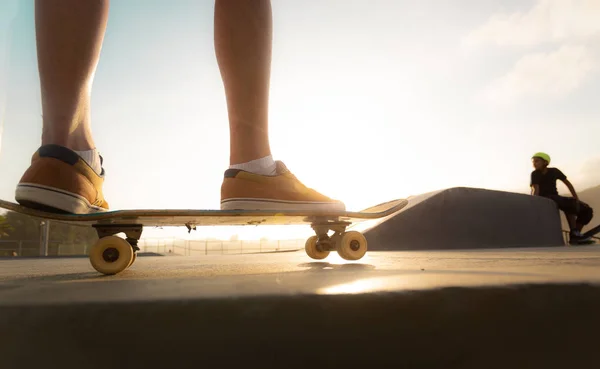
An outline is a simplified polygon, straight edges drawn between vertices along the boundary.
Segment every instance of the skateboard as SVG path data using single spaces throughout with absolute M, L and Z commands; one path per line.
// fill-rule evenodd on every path
M 599 225 L 581 234 L 585 238 L 583 239 L 587 238 L 587 240 L 583 241 L 575 242 L 569 244 L 573 245 L 587 245 L 594 244 L 597 242 L 594 238 L 594 236 L 600 232 L 600 225 Z
M 191 232 L 198 226 L 208 226 L 227 225 L 234 226 L 257 225 L 294 225 L 309 224 L 316 234 L 308 238 L 305 244 L 305 252 L 311 258 L 317 260 L 325 259 L 332 251 L 336 251 L 344 260 L 359 260 L 367 253 L 367 240 L 361 232 L 345 229 L 348 227 L 366 220 L 383 218 L 398 212 L 408 204 L 407 199 L 396 199 L 367 208 L 357 212 L 306 211 L 296 210 L 285 211 L 275 210 L 195 210 L 185 209 L 117 210 L 88 214 L 62 214 L 30 209 L 11 202 L 0 200 L 0 208 L 39 218 L 70 224 L 92 226 L 96 231 L 99 238 L 89 251 L 89 260 L 94 269 L 103 274 L 110 275 L 119 273 L 131 266 L 136 259 L 136 252 L 140 250 L 137 244 L 141 237 L 143 227 L 184 226 Z M 125 239 L 116 235 L 124 232 Z
M 592 237 L 599 233 L 600 231 L 600 225 L 597 226 L 583 233 L 582 232 L 582 236 L 587 237 Z

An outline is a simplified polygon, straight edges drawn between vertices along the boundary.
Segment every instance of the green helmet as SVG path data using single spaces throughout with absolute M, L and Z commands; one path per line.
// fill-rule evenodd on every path
M 548 165 L 550 162 L 550 156 L 548 154 L 541 152 L 537 152 L 531 157 L 534 158 L 539 158 L 548 162 Z

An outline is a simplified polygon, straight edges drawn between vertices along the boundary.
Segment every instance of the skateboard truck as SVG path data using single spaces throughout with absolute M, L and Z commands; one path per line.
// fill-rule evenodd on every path
M 99 239 L 102 239 L 109 236 L 113 236 L 119 233 L 125 233 L 126 237 L 125 239 L 131 246 L 136 252 L 140 250 L 137 245 L 142 233 L 143 227 L 142 225 L 135 225 L 109 224 L 105 225 L 98 224 L 92 226 L 95 228 L 98 235 Z
M 188 230 L 188 234 L 191 233 L 192 230 L 196 231 L 196 225 L 194 225 L 190 223 L 185 223 L 185 225 Z
M 322 223 L 315 223 L 311 224 L 311 228 L 315 231 L 317 237 L 316 242 L 316 246 L 319 250 L 324 251 L 335 251 L 335 245 L 339 242 L 341 237 L 345 232 L 346 227 L 351 224 L 348 222 L 326 222 Z M 330 236 L 328 235 L 329 231 L 335 232 Z
M 309 257 L 319 260 L 327 257 L 331 251 L 337 251 L 342 258 L 348 260 L 358 260 L 364 256 L 367 250 L 367 240 L 359 231 L 346 231 L 346 228 L 352 223 L 344 221 L 316 221 L 311 224 L 311 228 L 315 231 L 316 235 L 311 237 L 306 241 L 305 250 Z M 330 230 L 334 233 L 330 236 L 329 234 Z

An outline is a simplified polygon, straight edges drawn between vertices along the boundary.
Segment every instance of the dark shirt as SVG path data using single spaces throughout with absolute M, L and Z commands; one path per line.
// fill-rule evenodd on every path
M 539 195 L 544 197 L 548 197 L 554 195 L 558 195 L 557 187 L 556 184 L 557 180 L 566 180 L 567 178 L 559 169 L 555 168 L 547 168 L 547 172 L 545 174 L 541 171 L 535 170 L 531 173 L 531 179 L 530 186 L 539 185 Z

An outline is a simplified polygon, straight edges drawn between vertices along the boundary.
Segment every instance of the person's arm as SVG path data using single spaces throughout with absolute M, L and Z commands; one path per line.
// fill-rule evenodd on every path
M 557 173 L 557 179 L 561 180 L 566 186 L 569 190 L 574 199 L 579 200 L 578 196 L 572 184 L 562 172 L 558 169 L 556 169 Z
M 574 198 L 579 201 L 578 195 L 577 194 L 572 184 L 569 180 L 565 178 L 565 179 L 561 181 L 566 185 L 573 197 Z
M 535 196 L 539 196 L 540 191 L 539 188 L 539 177 L 538 173 L 534 171 L 534 172 L 531 173 L 530 185 L 531 191 L 531 195 Z

